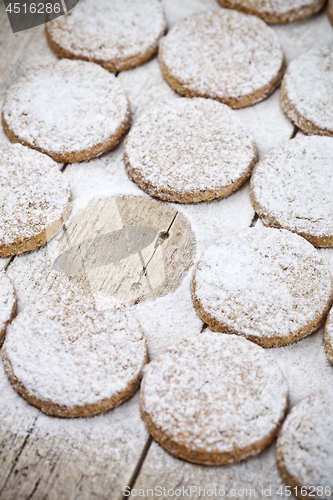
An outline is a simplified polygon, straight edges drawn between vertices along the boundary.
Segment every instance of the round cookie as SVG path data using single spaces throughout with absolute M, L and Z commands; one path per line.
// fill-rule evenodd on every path
M 0 273 L 0 345 L 1 347 L 5 334 L 7 325 L 14 315 L 16 310 L 16 298 L 14 289 L 12 283 L 10 279 L 7 275 L 5 271 L 1 270 Z
M 325 331 L 325 337 L 326 351 L 328 358 L 332 364 L 333 362 L 333 308 L 332 308 L 326 322 Z
M 139 65 L 151 58 L 157 51 L 159 38 L 166 32 L 166 23 L 161 3 L 157 0 L 97 0 L 80 0 L 79 5 L 67 14 L 47 24 L 46 29 L 47 38 L 53 51 L 60 57 L 88 60 L 100 64 L 109 71 L 122 71 Z
M 65 417 L 89 416 L 111 409 L 132 396 L 138 388 L 140 381 L 142 368 L 147 361 L 147 345 L 140 325 L 130 309 L 122 305 L 116 305 L 112 308 L 102 311 L 97 310 L 92 296 L 79 292 L 69 292 L 63 295 L 51 294 L 27 306 L 12 323 L 8 329 L 2 352 L 6 372 L 15 389 L 30 403 L 50 415 Z
M 289 119 L 305 133 L 313 135 L 325 135 L 333 137 L 333 107 L 331 104 L 333 100 L 333 42 L 328 43 L 321 43 L 291 62 L 282 81 L 281 92 L 281 98 L 282 106 Z
M 295 406 L 285 420 L 277 442 L 277 463 L 284 480 L 298 498 L 303 499 L 324 499 L 328 500 L 332 498 L 331 493 L 333 489 L 333 450 L 332 446 L 333 432 L 333 402 L 329 395 L 320 394 L 308 397 Z
M 140 398 L 141 412 L 149 431 L 157 442 L 173 455 L 191 462 L 209 465 L 218 465 L 234 463 L 261 452 L 273 439 L 277 430 L 283 419 L 287 408 L 288 390 L 287 384 L 278 366 L 262 348 L 242 338 L 232 335 L 216 334 L 206 329 L 202 334 L 190 337 L 175 345 L 168 348 L 147 366 L 142 384 Z
M 52 159 L 43 154 L 18 144 L 12 145 L 1 145 L 0 151 L 0 258 L 18 254 L 35 249 L 48 241 L 59 231 L 70 212 L 70 201 L 71 197 L 70 188 L 67 178 L 59 171 L 58 166 Z
M 328 16 L 332 25 L 333 25 L 333 0 L 329 0 L 328 6 L 327 9 Z
M 257 15 L 258 16 L 268 23 L 289 23 L 306 18 L 320 11 L 323 7 L 326 1 L 327 0 L 218 0 L 220 4 L 224 7 L 238 10 L 247 14 Z
M 251 196 L 254 208 L 267 226 L 287 229 L 301 235 L 316 247 L 324 247 L 333 246 L 333 139 L 328 137 L 312 136 L 293 139 L 272 149 L 255 168 L 251 180 Z
M 176 99 L 162 107 L 157 105 L 141 115 L 132 128 L 126 140 L 124 151 L 124 160 L 129 176 L 147 193 L 163 200 L 184 203 L 204 201 L 227 196 L 236 189 L 248 178 L 257 159 L 255 142 L 242 124 L 236 113 L 227 106 L 212 100 L 195 98 L 193 99 Z
M 248 229 L 237 231 L 230 228 L 223 237 L 204 251 L 197 265 L 193 279 L 192 288 L 193 300 L 199 316 L 214 331 L 238 334 L 264 347 L 286 345 L 308 335 L 314 331 L 323 323 L 333 299 L 333 290 L 331 277 L 316 249 L 303 238 L 288 231 L 269 228 L 259 229 Z
M 3 105 L 2 120 L 4 130 L 12 142 L 18 142 L 49 155 L 57 162 L 73 162 L 91 159 L 112 148 L 119 140 L 130 124 L 130 112 L 128 100 L 120 83 L 114 76 L 98 65 L 89 62 L 64 59 L 55 63 L 30 70 L 17 80 L 8 91 Z
M 264 99 L 270 95 L 279 84 L 285 67 L 284 58 L 280 43 L 274 31 L 258 18 L 231 10 L 221 11 L 211 11 L 192 16 L 176 24 L 160 42 L 159 59 L 163 75 L 172 88 L 181 94 L 190 97 L 202 97 L 216 99 L 234 108 L 239 108 L 251 105 Z

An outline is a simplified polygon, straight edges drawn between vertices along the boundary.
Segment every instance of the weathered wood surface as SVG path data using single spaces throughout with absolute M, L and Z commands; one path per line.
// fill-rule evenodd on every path
M 45 416 L 15 393 L 7 379 L 0 363 L 0 498 L 8 500 L 47 499 L 122 499 L 124 487 L 128 485 L 139 488 L 195 486 L 205 488 L 219 486 L 223 488 L 256 488 L 260 498 L 260 487 L 278 486 L 282 483 L 275 465 L 274 444 L 261 455 L 230 467 L 204 467 L 192 465 L 173 458 L 155 443 L 151 443 L 139 414 L 138 395 L 116 409 L 99 416 L 88 419 L 63 420 Z M 200 332 L 204 326 L 196 314 L 191 301 L 190 287 L 191 269 L 183 281 L 176 277 L 176 285 L 173 291 L 156 299 L 139 302 L 135 307 L 146 334 L 151 359 L 167 346 L 192 333 Z M 258 223 L 251 204 L 248 183 L 227 199 L 194 205 L 184 206 L 164 204 L 171 215 L 178 211 L 189 220 L 196 242 L 195 260 L 205 247 L 230 227 L 246 227 Z M 270 350 L 287 377 L 291 390 L 291 406 L 306 395 L 307 391 L 315 391 L 327 384 L 332 385 L 332 370 L 323 351 L 323 335 L 321 331 L 294 345 Z M 77 279 L 55 270 L 52 245 L 47 245 L 40 249 L 0 263 L 1 268 L 6 266 L 17 292 L 19 311 L 52 289 L 60 291 L 78 286 Z M 81 199 L 107 189 L 110 196 L 131 195 L 146 196 L 135 184 L 128 179 L 122 158 L 123 146 L 122 142 L 115 150 L 89 162 L 70 165 L 63 169 L 71 184 L 73 199 Z M 9 85 L 27 69 L 39 64 L 56 60 L 46 41 L 43 27 L 12 35 L 0 0 L 0 99 L 2 100 Z M 237 111 L 255 137 L 260 158 L 273 146 L 293 136 L 296 131 L 283 114 L 279 101 L 279 90 L 268 99 L 255 106 Z M 117 75 L 128 93 L 134 120 L 152 104 L 161 105 L 168 100 L 180 98 L 164 81 L 156 58 L 140 67 Z M 280 37 L 288 62 L 319 40 L 333 35 L 324 11 L 317 17 L 291 25 L 274 27 Z M 180 19 L 196 12 L 219 7 L 215 0 L 162 0 L 169 27 Z M 333 272 L 333 251 L 324 249 L 320 251 Z M 91 277 L 83 276 L 79 286 L 91 286 Z M 176 230 L 177 217 L 169 229 Z M 178 248 L 182 247 L 182 241 L 177 241 Z M 0 134 L 0 141 L 8 139 Z M 311 366 L 311 370 L 304 370 L 304 366 Z M 271 498 L 281 498 L 273 494 Z

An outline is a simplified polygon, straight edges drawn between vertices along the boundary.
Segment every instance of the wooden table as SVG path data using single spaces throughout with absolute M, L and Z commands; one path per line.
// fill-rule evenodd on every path
M 53 499 L 122 499 L 127 485 L 133 487 L 133 498 L 145 489 L 143 498 L 189 498 L 204 498 L 198 487 L 223 489 L 234 499 L 253 495 L 250 490 L 255 489 L 257 497 L 262 498 L 264 487 L 266 497 L 280 499 L 279 488 L 284 487 L 275 463 L 275 443 L 259 455 L 232 466 L 216 467 L 196 466 L 174 458 L 151 440 L 140 417 L 138 395 L 114 410 L 93 418 L 68 420 L 47 417 L 16 394 L 7 379 L 1 361 L 0 368 L 0 498 L 4 500 Z M 151 359 L 169 345 L 190 334 L 199 333 L 205 327 L 195 313 L 190 296 L 190 271 L 174 290 L 162 297 L 138 303 L 135 307 L 146 334 Z M 291 407 L 309 394 L 333 385 L 333 370 L 324 355 L 323 329 L 295 344 L 269 350 L 282 369 L 289 383 Z M 170 209 L 181 212 L 190 223 L 196 242 L 194 261 L 204 248 L 230 226 L 241 228 L 260 224 L 251 205 L 248 183 L 227 199 L 190 206 L 169 205 Z M 1 103 L 10 84 L 27 69 L 56 60 L 46 41 L 43 26 L 13 35 L 0 0 L 0 99 Z M 84 198 L 106 189 L 113 195 L 145 195 L 127 177 L 122 158 L 122 143 L 115 150 L 89 162 L 60 166 L 64 175 L 69 179 L 74 199 Z M 7 270 L 17 292 L 19 311 L 52 289 L 61 291 L 70 285 L 68 278 L 59 275 L 52 266 L 50 253 L 47 245 L 38 250 L 10 259 L 1 259 L 0 267 Z M 275 145 L 300 133 L 286 118 L 281 110 L 278 89 L 269 99 L 252 107 L 237 111 L 256 139 L 260 158 Z M 130 99 L 133 121 L 152 104 L 180 98 L 164 81 L 156 57 L 146 64 L 118 75 Z M 284 26 L 274 26 L 280 39 L 288 62 L 320 40 L 327 40 L 333 36 L 333 31 L 324 11 L 314 18 Z M 220 7 L 215 0 L 162 0 L 169 25 L 195 12 Z M 324 249 L 319 251 L 333 273 L 333 250 Z M 1 129 L 0 142 L 9 142 Z M 222 494 L 214 495 L 210 498 L 225 498 Z M 157 488 L 153 497 L 150 489 Z

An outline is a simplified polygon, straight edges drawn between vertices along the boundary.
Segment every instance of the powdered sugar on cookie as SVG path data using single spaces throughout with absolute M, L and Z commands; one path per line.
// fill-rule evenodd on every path
M 279 40 L 274 31 L 258 18 L 231 11 L 214 11 L 192 16 L 174 26 L 160 44 L 159 58 L 164 76 L 170 85 L 180 93 L 191 97 L 196 96 L 207 97 L 219 100 L 235 108 L 246 106 L 262 100 L 272 93 L 281 79 L 284 66 L 284 59 Z
M 285 422 L 278 440 L 277 451 L 277 462 L 283 477 L 289 486 L 307 489 L 311 487 L 315 490 L 319 487 L 324 488 L 321 495 L 316 494 L 316 498 L 331 499 L 331 491 L 324 489 L 330 487 L 333 491 L 333 451 L 332 447 L 333 435 L 333 403 L 330 395 L 323 393 L 315 396 L 310 396 L 294 407 Z M 300 490 L 298 496 L 302 499 Z
M 272 440 L 276 430 L 283 419 L 287 404 L 288 388 L 283 376 L 277 364 L 258 346 L 236 336 L 219 334 L 206 330 L 204 333 L 188 338 L 166 350 L 149 365 L 144 376 L 141 393 L 141 407 L 144 419 L 155 438 L 172 453 L 195 462 L 204 463 L 230 463 L 257 453 Z
M 3 121 L 6 132 L 14 142 L 20 142 L 49 155 L 57 161 L 77 161 L 91 158 L 111 148 L 119 139 L 129 125 L 130 116 L 128 100 L 120 83 L 116 78 L 98 65 L 88 62 L 64 59 L 53 64 L 30 70 L 17 80 L 8 91 L 3 107 Z
M 68 217 L 70 210 L 70 189 L 68 181 L 58 169 L 57 165 L 52 159 L 45 155 L 18 144 L 0 147 L 0 255 L 4 256 L 17 254 L 40 246 L 53 237 L 59 230 L 63 222 Z
M 61 56 L 90 60 L 101 64 L 110 71 L 121 71 L 140 64 L 152 56 L 156 52 L 159 38 L 165 33 L 166 23 L 162 7 L 158 0 L 100 0 L 80 0 L 79 5 L 66 15 L 47 24 L 47 34 L 52 48 Z
M 333 139 L 326 137 L 313 136 L 293 139 L 271 150 L 256 167 L 251 179 L 251 193 L 254 207 L 266 225 L 276 227 L 286 228 L 303 236 L 316 246 L 333 246 Z
M 331 304 L 333 297 L 332 280 L 323 262 L 311 244 L 301 237 L 287 230 L 266 229 L 249 229 L 236 232 L 231 230 L 222 238 L 204 252 L 198 264 L 193 280 L 193 300 L 199 315 L 213 330 L 230 333 L 236 333 L 264 346 L 284 345 L 308 335 L 322 324 Z
M 11 281 L 5 272 L 6 271 L 1 270 L 0 273 L 0 347 L 5 334 L 6 327 L 8 323 L 14 315 L 16 308 L 16 298 L 14 289 Z
M 333 136 L 333 108 L 330 103 L 333 101 L 333 41 L 326 43 L 321 43 L 291 62 L 283 79 L 281 90 L 282 107 L 291 121 L 308 134 L 312 134 Z
M 157 106 L 149 110 L 137 120 L 126 141 L 124 153 L 124 159 L 129 175 L 140 187 L 151 195 L 168 201 L 187 202 L 196 202 L 226 196 L 236 189 L 248 178 L 257 158 L 254 140 L 242 124 L 236 113 L 225 105 L 211 100 L 195 98 L 174 100 L 163 106 Z
M 8 330 L 3 352 L 6 371 L 15 388 L 25 396 L 28 400 L 48 413 L 65 416 L 75 416 L 87 414 L 81 411 L 86 407 L 96 405 L 91 413 L 97 413 L 114 406 L 132 395 L 137 388 L 142 368 L 147 358 L 147 347 L 140 325 L 131 311 L 123 306 L 118 306 L 102 311 L 96 309 L 92 297 L 83 293 L 68 292 L 62 295 L 51 294 L 27 307 L 21 312 Z M 132 391 L 124 398 L 119 397 L 133 384 Z M 109 400 L 108 407 L 102 405 Z M 49 412 L 48 403 L 53 405 Z
M 326 0 L 218 0 L 223 7 L 234 8 L 248 14 L 258 15 L 260 17 L 267 23 L 284 23 L 291 22 L 311 16 L 320 10 L 324 5 Z

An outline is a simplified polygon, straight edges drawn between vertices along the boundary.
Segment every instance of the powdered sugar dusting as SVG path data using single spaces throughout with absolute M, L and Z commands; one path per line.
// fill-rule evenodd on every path
M 251 181 L 251 191 L 255 204 L 259 205 L 259 214 L 267 225 L 277 225 L 298 233 L 308 234 L 323 238 L 333 236 L 333 138 L 313 136 L 294 139 L 271 150 L 255 168 Z
M 292 335 L 300 335 L 303 329 L 312 323 L 314 330 L 331 303 L 333 291 L 332 282 L 328 270 L 312 245 L 299 236 L 284 230 L 255 228 L 236 232 L 232 230 L 204 252 L 198 264 L 194 279 L 194 296 L 208 316 L 219 324 L 221 328 L 254 339 L 260 343 L 270 342 L 278 339 L 282 342 Z
M 0 273 L 0 344 L 1 346 L 3 336 L 7 324 L 10 320 L 15 310 L 16 305 L 16 301 L 15 292 L 11 281 L 5 272 L 6 271 L 1 270 Z
M 333 451 L 332 447 L 333 437 L 333 403 L 330 395 L 323 392 L 315 396 L 310 396 L 294 407 L 284 423 L 278 442 L 278 458 L 280 453 L 285 466 L 289 474 L 293 476 L 299 484 L 305 487 L 323 487 L 324 490 L 320 498 L 331 499 L 331 493 L 325 492 L 325 487 L 331 487 L 333 490 Z
M 223 101 L 227 99 L 241 99 L 267 86 L 276 79 L 283 65 L 283 55 L 279 41 L 275 33 L 261 20 L 253 16 L 248 16 L 236 11 L 227 10 L 218 12 L 214 11 L 192 16 L 174 26 L 167 35 L 161 40 L 159 57 L 166 67 L 172 78 L 180 82 L 181 86 L 196 95 L 215 98 Z M 261 100 L 271 93 L 274 87 L 269 89 L 266 95 L 261 95 L 257 100 Z
M 286 407 L 288 391 L 287 385 L 279 368 L 271 358 L 259 347 L 239 337 L 214 333 L 208 330 L 203 333 L 184 340 L 180 343 L 167 349 L 150 364 L 146 370 L 142 386 L 141 399 L 142 408 L 167 437 L 177 442 L 185 439 L 187 447 L 192 450 L 226 453 L 231 452 L 236 448 L 241 449 L 260 441 L 272 433 L 282 420 Z
M 256 159 L 256 147 L 253 139 L 244 127 L 235 112 L 225 105 L 211 100 L 197 98 L 173 100 L 162 107 L 158 106 L 151 108 L 137 120 L 130 132 L 125 144 L 124 156 L 130 176 L 145 190 L 150 194 L 167 200 L 182 201 L 182 197 L 188 196 L 195 201 L 207 198 L 208 192 L 211 198 L 222 196 L 218 193 L 224 188 L 234 189 L 249 176 L 252 167 Z
M 243 9 L 261 17 L 267 21 L 265 22 L 270 22 L 270 19 L 284 16 L 288 18 L 288 22 L 294 21 L 303 17 L 308 16 L 317 12 L 321 9 L 325 2 L 325 0 L 252 0 L 228 0 L 229 3 L 236 8 Z
M 16 81 L 8 91 L 3 107 L 3 116 L 9 128 L 23 141 L 50 154 L 67 154 L 88 150 L 110 139 L 129 119 L 129 105 L 124 91 L 119 81 L 111 74 L 99 66 L 89 62 L 64 59 L 55 63 L 37 68 L 29 71 Z
M 0 247 L 4 248 L 20 241 L 24 242 L 35 237 L 50 227 L 55 222 L 63 220 L 64 215 L 68 210 L 68 206 L 70 199 L 70 189 L 68 181 L 58 170 L 57 163 L 47 156 L 43 154 L 18 144 L 1 146 L 0 151 Z
M 47 25 L 48 34 L 56 43 L 69 52 L 75 57 L 93 60 L 102 64 L 111 63 L 116 71 L 124 69 L 123 66 L 132 67 L 131 60 L 142 57 L 148 52 L 148 58 L 157 50 L 158 40 L 165 32 L 166 24 L 162 7 L 159 0 L 101 0 L 97 2 L 93 0 L 80 0 L 79 4 L 72 11 Z
M 146 360 L 146 343 L 138 322 L 130 311 L 123 307 L 116 307 L 102 311 L 96 311 L 92 298 L 80 292 L 74 293 L 68 292 L 62 295 L 51 294 L 28 306 L 15 320 L 8 329 L 4 347 L 6 369 L 15 376 L 31 395 L 42 401 L 47 401 L 70 408 L 79 407 L 89 404 L 95 404 L 125 390 L 130 383 L 138 377 Z
M 321 131 L 320 133 L 327 135 L 333 135 L 333 108 L 329 105 L 333 100 L 333 42 L 331 37 L 330 43 L 321 43 L 302 55 L 291 63 L 288 68 L 283 80 L 286 96 L 286 102 L 281 101 L 284 107 L 290 106 L 295 109 L 288 109 L 287 113 L 290 119 L 302 128 L 302 124 L 297 117 L 298 114 L 310 122 Z

